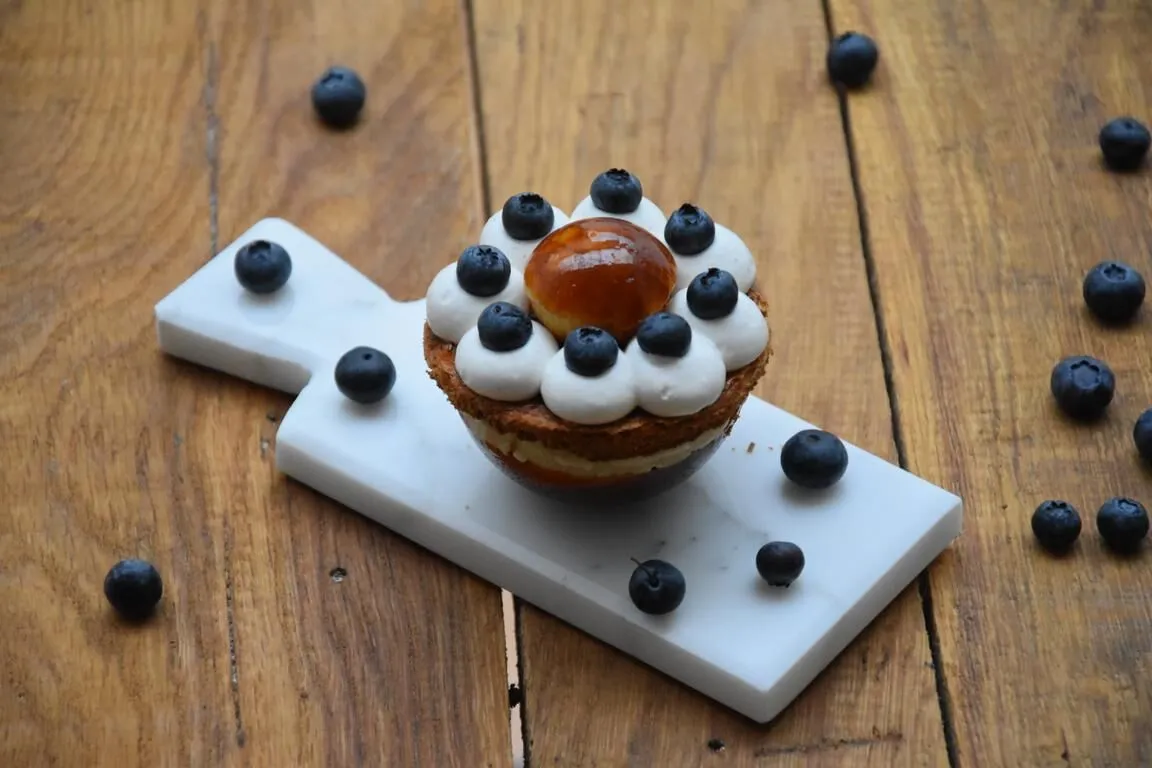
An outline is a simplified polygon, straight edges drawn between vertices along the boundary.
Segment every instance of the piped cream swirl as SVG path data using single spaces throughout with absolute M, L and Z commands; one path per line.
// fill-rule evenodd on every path
M 535 248 L 545 238 L 540 238 L 533 240 L 518 240 L 510 236 L 504 226 L 502 210 L 498 210 L 487 220 L 480 235 L 479 244 L 496 247 L 507 256 L 513 269 L 522 271 L 525 267 Z M 560 209 L 553 204 L 554 222 L 550 233 L 569 223 L 569 217 Z
M 721 353 L 727 371 L 733 371 L 753 362 L 763 351 L 769 342 L 769 325 L 756 303 L 746 294 L 740 293 L 733 311 L 725 317 L 713 319 L 702 319 L 692 313 L 687 302 L 687 289 L 677 291 L 670 303 L 669 311 L 684 317 L 693 329 L 694 339 L 704 336 L 713 342 Z
M 756 262 L 751 252 L 742 239 L 731 230 L 717 223 L 715 227 L 715 237 L 713 242 L 708 248 L 696 255 L 680 255 L 672 251 L 677 267 L 677 289 L 685 289 L 698 274 L 714 267 L 729 272 L 735 280 L 740 291 L 745 294 L 752 286 L 756 277 Z
M 455 352 L 455 364 L 457 373 L 468 388 L 485 397 L 504 402 L 520 402 L 532 399 L 539 394 L 543 375 L 548 362 L 557 353 L 557 343 L 549 331 L 533 320 L 531 336 L 523 346 L 511 351 L 495 351 L 482 346 L 477 327 L 470 328 L 462 337 Z
M 514 304 L 524 310 L 528 310 L 528 302 L 525 290 L 523 274 L 513 266 L 511 270 L 508 283 L 502 291 L 495 295 L 486 297 L 472 295 L 462 288 L 456 276 L 456 261 L 438 272 L 429 286 L 426 296 L 426 318 L 430 328 L 437 337 L 457 344 L 470 329 L 475 327 L 480 315 L 487 306 L 498 301 Z
M 644 410 L 654 415 L 664 417 L 679 417 L 697 413 L 715 402 L 722 393 L 726 382 L 726 370 L 722 355 L 714 343 L 705 336 L 694 334 L 687 353 L 679 358 L 654 355 L 645 352 L 634 339 L 629 345 L 625 355 L 631 359 L 638 405 Z
M 628 213 L 608 213 L 598 208 L 589 195 L 578 204 L 571 214 L 571 220 L 604 217 L 620 219 L 627 221 L 648 231 L 663 242 L 663 235 L 667 218 L 658 206 L 646 197 L 641 198 L 640 204 L 635 211 Z
M 596 376 L 584 376 L 574 372 L 568 368 L 562 349 L 547 362 L 541 386 L 541 395 L 548 409 L 561 418 L 578 424 L 597 425 L 609 423 L 625 416 L 636 408 L 637 400 L 633 377 L 631 360 L 625 354 L 620 354 L 611 368 Z

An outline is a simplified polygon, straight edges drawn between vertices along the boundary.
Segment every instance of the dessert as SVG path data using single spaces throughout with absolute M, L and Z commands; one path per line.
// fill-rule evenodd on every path
M 847 32 L 837 37 L 831 45 L 827 55 L 826 62 L 829 75 L 833 82 L 850 89 L 859 88 L 868 82 L 878 62 L 879 52 L 876 43 L 869 36 L 856 32 Z
M 1081 518 L 1077 510 L 1069 503 L 1059 500 L 1047 500 L 1040 504 L 1033 513 L 1031 520 L 1032 531 L 1038 542 L 1044 549 L 1054 554 L 1062 554 L 1067 552 L 1078 538 L 1082 528 Z
M 1097 529 L 1107 547 L 1118 554 L 1135 554 L 1140 548 L 1149 531 L 1149 516 L 1144 506 L 1134 499 L 1123 497 L 1116 497 L 1108 500 L 1100 508 L 1097 514 Z
M 1113 324 L 1126 323 L 1133 319 L 1145 299 L 1146 291 L 1146 284 L 1141 274 L 1131 266 L 1117 261 L 1106 261 L 1097 264 L 1087 273 L 1083 281 L 1082 294 L 1087 307 L 1102 322 Z
M 341 357 L 335 366 L 334 375 L 338 390 L 349 399 L 363 405 L 374 404 L 384 399 L 393 389 L 396 379 L 396 369 L 389 355 L 370 347 L 361 346 L 352 349 Z
M 115 611 L 122 617 L 131 621 L 140 621 L 148 617 L 153 613 L 163 594 L 163 584 L 160 574 L 152 564 L 138 559 L 125 559 L 115 564 L 106 575 L 103 587 L 106 598 Z
M 664 615 L 672 612 L 682 603 L 686 593 L 686 583 L 683 573 L 673 565 L 663 560 L 653 559 L 638 564 L 629 581 L 629 596 L 635 606 L 644 613 L 652 615 Z
M 1054 368 L 1050 377 L 1050 389 L 1058 406 L 1071 418 L 1086 421 L 1094 420 L 1102 416 L 1113 398 L 1115 390 L 1115 377 L 1109 366 L 1103 361 L 1087 356 L 1073 356 L 1061 360 Z
M 788 440 L 781 449 L 780 459 L 782 470 L 788 479 L 800 486 L 810 489 L 825 489 L 835 484 L 845 473 L 848 463 L 848 456 L 844 444 L 838 437 L 822 430 L 809 429 L 800 431 Z
M 234 261 L 234 272 L 239 283 L 249 292 L 262 295 L 276 292 L 286 284 L 292 272 L 292 261 L 287 251 L 279 244 L 261 240 L 245 243 L 237 252 Z
M 435 276 L 427 293 L 424 351 L 428 369 L 486 455 L 507 474 L 528 487 L 567 500 L 639 498 L 661 492 L 692 474 L 717 450 L 761 376 L 770 355 L 766 305 L 754 287 L 754 258 L 734 234 L 723 249 L 699 235 L 704 218 L 687 210 L 677 221 L 672 241 L 694 253 L 678 256 L 654 232 L 619 214 L 627 208 L 640 211 L 643 199 L 638 179 L 624 171 L 608 171 L 593 184 L 597 206 L 571 220 L 560 211 L 549 223 L 543 196 L 523 192 L 485 226 L 499 220 L 503 237 L 533 236 L 548 229 L 520 265 L 495 244 L 473 246 Z
M 801 549 L 794 542 L 774 541 L 764 545 L 758 550 L 755 561 L 757 570 L 761 577 L 769 586 L 787 588 L 798 579 L 805 565 L 805 558 Z
M 1098 136 L 1098 141 L 1105 164 L 1114 171 L 1125 172 L 1136 170 L 1143 162 L 1152 144 L 1152 134 L 1144 124 L 1132 117 L 1125 116 L 1112 119 L 1102 127 Z
M 311 91 L 311 98 L 314 110 L 323 122 L 332 128 L 343 129 L 352 126 L 358 119 L 366 101 L 366 86 L 356 72 L 346 67 L 334 66 L 326 70 L 314 84 Z

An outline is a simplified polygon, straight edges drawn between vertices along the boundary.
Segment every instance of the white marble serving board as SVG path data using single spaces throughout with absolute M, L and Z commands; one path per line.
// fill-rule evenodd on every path
M 634 507 L 579 509 L 544 500 L 507 479 L 481 454 L 454 410 L 427 374 L 422 351 L 423 301 L 400 303 L 302 231 L 281 219 L 262 220 L 155 306 L 160 347 L 168 354 L 298 396 L 279 426 L 275 455 L 279 470 L 756 721 L 768 722 L 793 700 L 961 531 L 962 499 L 849 444 L 850 466 L 842 480 L 827 492 L 805 492 L 790 485 L 779 468 L 779 448 L 794 432 L 812 426 L 758 398 L 750 398 L 728 441 L 697 475 L 666 495 Z M 375 407 L 358 406 L 338 393 L 333 376 L 335 361 L 358 344 L 380 348 L 394 359 L 399 377 L 390 397 Z M 662 618 L 636 611 L 626 592 L 633 561 L 659 557 L 675 564 L 686 575 L 687 597 L 676 611 Z M 236 249 L 255 238 L 278 242 L 288 250 L 295 266 L 288 285 L 275 295 L 255 298 L 239 287 L 232 268 Z M 790 589 L 771 589 L 760 581 L 753 562 L 759 546 L 772 539 L 794 541 L 806 552 L 802 577 Z

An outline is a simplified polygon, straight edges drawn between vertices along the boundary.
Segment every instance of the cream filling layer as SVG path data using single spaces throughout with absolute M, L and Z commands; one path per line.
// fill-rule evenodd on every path
M 476 437 L 501 452 L 510 455 L 518 460 L 544 469 L 558 471 L 578 477 L 599 478 L 634 475 L 674 465 L 706 446 L 723 434 L 724 426 L 703 432 L 693 440 L 656 453 L 641 456 L 601 461 L 592 460 L 562 450 L 551 448 L 535 441 L 526 440 L 495 430 L 485 423 L 461 412 L 464 422 Z

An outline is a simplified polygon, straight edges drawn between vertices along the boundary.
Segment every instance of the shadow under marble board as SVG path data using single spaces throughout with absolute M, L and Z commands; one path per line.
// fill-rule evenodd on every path
M 257 224 L 155 305 L 159 345 L 167 354 L 298 396 L 278 427 L 275 456 L 280 471 L 759 723 L 769 721 L 788 705 L 961 531 L 962 505 L 960 498 L 850 444 L 847 474 L 827 492 L 805 491 L 790 485 L 780 469 L 779 449 L 791 435 L 812 425 L 752 396 L 726 442 L 698 474 L 666 494 L 628 507 L 575 508 L 538 497 L 505 477 L 481 454 L 458 415 L 426 372 L 422 346 L 424 301 L 398 302 L 314 239 L 284 220 L 266 219 Z M 333 375 L 335 363 L 347 350 L 364 344 L 389 354 L 398 370 L 395 388 L 376 406 L 360 406 L 339 393 Z M 684 572 L 688 593 L 678 609 L 664 617 L 640 613 L 628 598 L 633 559 L 666 559 Z M 257 238 L 282 244 L 292 256 L 293 272 L 286 286 L 268 297 L 248 294 L 238 283 L 232 266 L 237 249 Z M 788 589 L 769 588 L 755 571 L 755 552 L 769 540 L 793 541 L 802 547 L 807 561 L 802 577 Z

